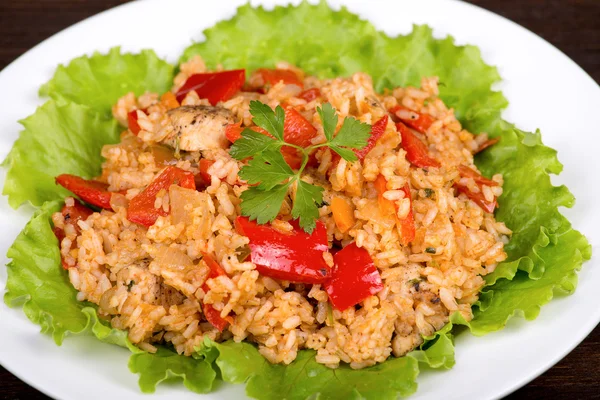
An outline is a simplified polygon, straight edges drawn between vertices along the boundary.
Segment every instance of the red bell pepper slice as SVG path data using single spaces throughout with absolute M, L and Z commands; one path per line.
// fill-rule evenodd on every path
M 230 124 L 226 126 L 225 131 L 225 135 L 228 140 L 232 143 L 234 143 L 239 139 L 242 137 L 241 134 L 245 129 L 245 128 L 241 126 L 241 122 L 238 123 Z
M 416 233 L 414 218 L 412 203 L 410 188 L 407 182 L 402 189 L 405 194 L 405 198 L 408 198 L 410 201 L 410 208 L 409 212 L 405 218 L 399 219 L 399 227 L 401 235 L 401 242 L 403 245 L 407 245 L 414 240 Z
M 461 185 L 458 182 L 455 186 L 459 193 L 463 193 L 484 210 L 489 213 L 493 213 L 498 204 L 496 198 L 491 202 L 485 199 L 482 190 L 482 185 L 491 186 L 500 186 L 497 182 L 484 177 L 477 172 L 461 164 L 458 169 L 461 176 L 467 178 L 471 178 L 476 182 L 480 189 L 480 191 L 476 193 L 471 191 L 467 186 Z
M 298 146 L 305 147 L 312 145 L 312 139 L 317 136 L 317 129 L 301 114 L 293 108 L 289 107 L 285 110 L 284 133 L 284 140 L 288 143 L 294 144 Z M 285 160 L 291 168 L 296 169 L 300 168 L 302 163 L 302 157 L 298 150 L 288 146 L 283 146 L 281 150 Z
M 138 121 L 138 110 L 137 109 L 130 111 L 128 114 L 128 127 L 131 132 L 135 135 L 137 136 L 141 129 L 137 121 Z
M 311 102 L 317 98 L 321 97 L 321 92 L 319 88 L 312 88 L 304 91 L 299 94 L 298 97 L 303 99 L 307 102 Z
M 455 187 L 459 193 L 463 193 L 471 200 L 484 210 L 485 212 L 489 213 L 493 213 L 498 204 L 496 199 L 492 202 L 486 200 L 482 192 L 475 193 L 470 190 L 465 186 L 460 185 L 456 184 Z
M 211 176 L 208 172 L 208 169 L 213 165 L 215 161 L 202 158 L 199 162 L 199 173 L 195 177 L 196 187 L 205 187 L 210 186 L 212 180 Z
M 363 160 L 370 151 L 375 147 L 376 143 L 384 134 L 389 120 L 388 115 L 386 115 L 372 125 L 370 136 L 368 140 L 367 145 L 361 149 L 355 150 L 355 154 L 356 154 L 359 160 Z
M 402 138 L 402 147 L 406 152 L 406 159 L 413 165 L 420 168 L 424 168 L 433 167 L 438 168 L 442 165 L 437 161 L 429 156 L 428 149 L 426 145 L 405 125 L 401 122 L 397 122 L 396 127 Z
M 194 175 L 192 173 L 173 166 L 169 166 L 153 181 L 140 193 L 131 200 L 129 204 L 128 213 L 127 217 L 129 221 L 148 227 L 154 224 L 159 216 L 165 216 L 168 214 L 162 208 L 158 209 L 154 207 L 156 196 L 162 189 L 168 190 L 171 185 L 178 185 L 182 187 L 195 190 L 196 188 Z
M 458 165 L 458 169 L 461 176 L 467 178 L 471 178 L 480 185 L 495 186 L 500 186 L 497 182 L 484 177 L 480 174 L 472 169 L 468 167 L 463 165 Z
M 259 76 L 263 82 L 263 85 L 268 85 L 273 86 L 282 81 L 285 84 L 293 84 L 303 88 L 303 83 L 295 72 L 291 70 L 283 69 L 272 69 L 260 68 L 254 72 L 254 75 Z M 253 80 L 251 78 L 251 83 Z
M 190 76 L 181 88 L 176 92 L 176 99 L 180 104 L 190 91 L 195 91 L 200 98 L 206 98 L 214 107 L 218 102 L 228 100 L 240 90 L 244 84 L 245 80 L 245 70 L 241 69 L 237 70 L 232 70 L 216 72 L 195 74 Z
M 268 225 L 260 225 L 254 221 L 250 221 L 247 217 L 238 217 L 235 222 L 236 230 L 242 235 L 247 236 L 250 240 L 249 245 L 251 252 L 251 259 L 256 265 L 258 270 L 262 275 L 277 279 L 298 283 L 305 283 L 316 284 L 325 282 L 331 275 L 331 270 L 323 258 L 323 253 L 328 251 L 327 232 L 323 223 L 318 221 L 315 229 L 311 235 L 303 231 L 294 220 L 292 224 L 295 228 L 288 234 L 281 233 Z
M 421 133 L 426 133 L 430 126 L 433 124 L 434 120 L 430 115 L 419 113 L 408 109 L 408 108 L 398 105 L 393 107 L 390 111 L 394 116 L 405 124 L 412 128 Z M 417 119 L 406 118 L 402 118 L 399 114 L 398 116 L 398 111 L 402 111 L 409 112 L 415 115 L 417 115 Z
M 312 145 L 312 139 L 317 136 L 317 129 L 295 109 L 289 107 L 285 110 L 284 133 L 284 140 L 288 143 L 294 144 L 298 146 L 305 147 Z M 292 169 L 299 169 L 302 163 L 302 158 L 297 149 L 289 146 L 283 146 L 281 152 L 285 160 Z M 241 123 L 227 125 L 225 132 L 226 138 L 233 143 L 241 138 L 241 134 L 245 128 L 241 127 Z M 253 126 L 249 128 L 257 132 L 270 136 L 270 134 L 260 127 Z
M 410 199 L 410 208 L 409 212 L 405 218 L 401 219 L 397 217 L 398 208 L 396 202 L 386 199 L 383 195 L 387 189 L 387 182 L 384 176 L 379 174 L 374 183 L 378 196 L 378 205 L 382 214 L 385 215 L 395 214 L 396 222 L 401 238 L 401 244 L 407 245 L 414 240 L 416 233 L 410 188 L 407 182 L 402 189 L 406 198 Z
M 288 143 L 294 144 L 303 147 L 307 147 L 312 145 L 312 139 L 317 136 L 317 129 L 301 114 L 293 108 L 289 107 L 285 110 L 284 133 L 284 140 Z
M 369 297 L 376 294 L 383 289 L 383 285 L 381 277 L 370 255 L 364 248 L 359 248 L 354 241 L 335 254 L 334 259 L 335 265 L 333 269 L 331 278 L 323 284 L 333 306 L 338 310 L 343 311 L 354 306 Z
M 227 325 L 233 322 L 233 319 L 229 316 L 222 318 L 219 311 L 214 308 L 211 304 L 203 304 L 202 306 L 203 312 L 208 322 L 221 332 L 224 330 Z M 225 270 L 209 255 L 205 253 L 202 253 L 203 259 L 209 268 L 209 274 L 207 279 L 215 278 L 219 276 L 223 276 L 227 275 Z M 211 290 L 205 282 L 202 286 L 202 288 L 205 293 Z
M 481 144 L 474 154 L 476 154 L 484 150 L 489 147 L 493 146 L 494 145 L 500 141 L 500 138 L 491 138 L 493 139 L 489 139 Z
M 93 180 L 87 180 L 77 176 L 68 174 L 62 174 L 55 178 L 56 183 L 62 186 L 73 193 L 84 201 L 94 206 L 109 210 L 113 210 L 110 203 L 112 193 L 108 191 L 108 184 Z
M 82 231 L 77 223 L 81 220 L 86 220 L 94 211 L 86 207 L 78 201 L 74 199 L 74 205 L 70 206 L 64 205 L 61 211 L 66 224 L 71 224 L 74 228 L 78 235 Z M 54 227 L 53 231 L 58 240 L 59 249 L 61 246 L 61 241 L 66 237 L 64 230 L 61 228 Z M 66 271 L 69 268 L 61 254 L 61 264 Z M 72 241 L 71 248 L 77 243 Z

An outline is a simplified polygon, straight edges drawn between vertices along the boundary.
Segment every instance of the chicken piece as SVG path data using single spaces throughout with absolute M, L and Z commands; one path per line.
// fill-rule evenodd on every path
M 197 151 L 215 149 L 223 149 L 227 148 L 229 143 L 225 135 L 225 127 L 235 122 L 232 112 L 222 107 L 217 107 L 201 105 L 183 106 L 171 110 L 167 113 L 168 121 L 161 133 L 162 142 L 174 148 L 186 151 Z

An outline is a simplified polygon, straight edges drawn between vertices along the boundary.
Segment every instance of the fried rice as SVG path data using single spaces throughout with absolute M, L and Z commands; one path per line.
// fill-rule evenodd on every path
M 349 116 L 372 125 L 397 105 L 431 117 L 434 121 L 421 138 L 441 168 L 417 168 L 408 163 L 397 128 L 390 119 L 382 137 L 361 162 L 335 161 L 330 149 L 322 147 L 316 154 L 317 163 L 304 171 L 303 180 L 324 188 L 324 205 L 319 208 L 319 220 L 326 226 L 329 248 L 353 243 L 369 252 L 382 279 L 383 289 L 343 312 L 333 308 L 322 285 L 294 283 L 261 275 L 247 257 L 249 240 L 235 229 L 234 220 L 241 215 L 240 196 L 249 186 L 237 175 L 244 163 L 229 156 L 229 143 L 216 132 L 205 150 L 181 151 L 179 143 L 165 141 L 169 120 L 179 109 L 154 93 L 124 95 L 113 108 L 113 116 L 126 128 L 130 111 L 145 110 L 137 114 L 140 130 L 137 135 L 125 129 L 118 144 L 103 146 L 103 174 L 97 179 L 110 185 L 112 210 L 97 211 L 75 225 L 60 212 L 53 215 L 54 226 L 66 233 L 60 244 L 62 259 L 79 300 L 98 304 L 98 313 L 116 328 L 127 330 L 130 341 L 146 351 L 155 352 L 157 344 L 171 344 L 178 353 L 191 356 L 206 338 L 216 341 L 248 341 L 256 344 L 261 354 L 272 363 L 292 363 L 300 349 L 316 350 L 316 361 L 333 368 L 344 362 L 356 369 L 382 362 L 392 355 L 399 357 L 421 345 L 425 337 L 444 327 L 452 313 L 460 313 L 465 320 L 473 319 L 471 308 L 484 284 L 483 276 L 492 272 L 498 263 L 507 258 L 503 248 L 512 231 L 454 187 L 457 181 L 489 200 L 502 195 L 502 176 L 498 174 L 491 178 L 497 185 L 479 187 L 473 179 L 460 176 L 458 166 L 466 166 L 477 172 L 473 157 L 487 139 L 485 134 L 474 135 L 464 130 L 452 111 L 439 99 L 437 77 L 422 79 L 421 88 L 407 87 L 375 93 L 370 76 L 359 72 L 347 78 L 319 79 L 283 62 L 276 67 L 291 70 L 301 77 L 305 89 L 318 87 L 321 97 L 308 101 L 300 96 L 300 87 L 279 82 L 263 93 L 242 91 L 217 106 L 224 111 L 210 123 L 222 125 L 241 122 L 243 126 L 253 126 L 249 105 L 251 100 L 294 108 L 318 130 L 314 144 L 326 140 L 316 108 L 329 101 L 341 118 Z M 210 180 L 202 190 L 194 191 L 174 185 L 158 193 L 154 206 L 166 213 L 148 228 L 127 220 L 127 204 L 170 165 L 198 175 L 201 159 L 212 161 L 208 171 Z M 380 174 L 387 180 L 385 197 L 397 204 L 398 218 L 406 217 L 412 206 L 416 238 L 404 246 L 394 217 L 381 213 L 374 182 Z M 331 205 L 333 198 L 343 198 L 351 207 L 355 221 L 349 229 L 341 231 L 332 214 Z M 293 184 L 272 226 L 283 234 L 292 230 L 291 208 L 295 189 Z M 192 74 L 207 72 L 202 59 L 197 57 L 181 65 L 172 90 L 176 92 Z M 230 322 L 222 333 L 206 320 L 201 305 L 209 304 Z M 202 254 L 210 254 L 227 273 L 210 279 L 209 268 Z M 191 90 L 181 102 L 181 106 L 211 105 Z M 407 182 L 411 188 L 409 200 L 401 190 Z M 331 254 L 323 253 L 327 263 L 332 266 Z M 75 200 L 67 197 L 66 206 L 73 205 Z

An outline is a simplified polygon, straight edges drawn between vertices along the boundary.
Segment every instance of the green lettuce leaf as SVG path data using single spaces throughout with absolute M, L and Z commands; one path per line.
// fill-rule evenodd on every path
M 205 42 L 193 44 L 185 50 L 180 61 L 186 61 L 196 55 L 201 55 L 208 67 L 214 68 L 221 63 L 225 69 L 244 68 L 252 70 L 262 67 L 274 67 L 276 62 L 283 60 L 296 64 L 321 77 L 328 77 L 346 75 L 359 70 L 367 70 L 371 62 L 370 57 L 365 55 L 372 54 L 381 37 L 370 23 L 349 12 L 344 8 L 338 12 L 333 12 L 325 2 L 315 5 L 304 2 L 297 6 L 275 6 L 273 10 L 267 11 L 261 6 L 255 8 L 248 4 L 238 8 L 236 16 L 230 20 L 220 22 L 203 32 L 206 38 Z M 306 29 L 306 22 L 310 20 L 310 29 Z
M 207 393 L 211 391 L 216 374 L 209 361 L 181 355 L 164 348 L 159 348 L 155 354 L 143 353 L 133 354 L 129 361 L 129 368 L 132 372 L 140 374 L 139 383 L 140 389 L 145 393 L 151 393 L 155 392 L 157 384 L 164 381 L 181 379 L 186 387 L 190 390 L 197 393 Z
M 127 332 L 111 328 L 107 322 L 98 318 L 95 305 L 85 302 L 76 301 L 77 290 L 70 284 L 66 273 L 61 267 L 58 243 L 51 226 L 51 215 L 62 208 L 62 201 L 46 202 L 34 215 L 9 249 L 7 255 L 11 260 L 7 267 L 8 276 L 4 301 L 9 307 L 22 306 L 24 312 L 31 321 L 41 326 L 41 331 L 51 335 L 56 343 L 60 345 L 67 334 L 74 335 L 92 334 L 102 341 L 128 348 L 132 351 L 140 351 L 127 340 Z
M 7 196 L 11 207 L 16 208 L 27 201 L 37 207 L 48 201 L 64 199 L 70 192 L 55 184 L 55 177 L 65 172 L 89 178 L 100 175 L 102 159 L 100 152 L 103 144 L 119 142 L 119 130 L 116 121 L 103 118 L 99 113 L 85 106 L 60 99 L 49 101 L 37 109 L 35 113 L 20 122 L 24 128 L 2 165 L 8 169 L 2 193 Z
M 315 361 L 315 352 L 307 350 L 300 351 L 297 358 L 289 365 L 274 365 L 265 360 L 254 345 L 245 342 L 237 343 L 230 341 L 222 343 L 216 343 L 206 339 L 204 343 L 204 348 L 200 350 L 208 359 L 215 359 L 223 380 L 232 383 L 246 383 L 246 392 L 251 397 L 269 400 L 289 399 L 289 400 L 313 398 L 313 396 L 324 399 L 396 399 L 400 396 L 406 396 L 415 392 L 417 386 L 415 380 L 419 372 L 417 359 L 411 357 L 393 358 L 384 363 L 360 370 L 353 370 L 346 366 L 333 370 Z
M 86 105 L 101 112 L 106 115 L 110 115 L 110 111 L 117 99 L 129 92 L 133 92 L 138 96 L 147 91 L 162 93 L 168 91 L 171 87 L 174 70 L 173 66 L 161 59 L 151 50 L 142 50 L 139 54 L 121 53 L 120 48 L 115 46 L 106 54 L 95 53 L 91 56 L 83 56 L 73 59 L 67 66 L 59 65 L 50 81 L 41 87 L 39 92 L 41 96 L 61 97 L 82 105 Z

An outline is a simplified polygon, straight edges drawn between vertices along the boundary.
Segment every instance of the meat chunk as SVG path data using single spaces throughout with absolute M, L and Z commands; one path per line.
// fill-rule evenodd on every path
M 219 107 L 200 105 L 194 106 L 182 106 L 168 111 L 168 122 L 161 133 L 162 142 L 174 148 L 178 148 L 185 151 L 196 151 L 223 148 L 227 148 L 229 142 L 226 138 L 225 133 L 225 127 L 229 124 L 234 123 L 233 113 L 225 108 Z

